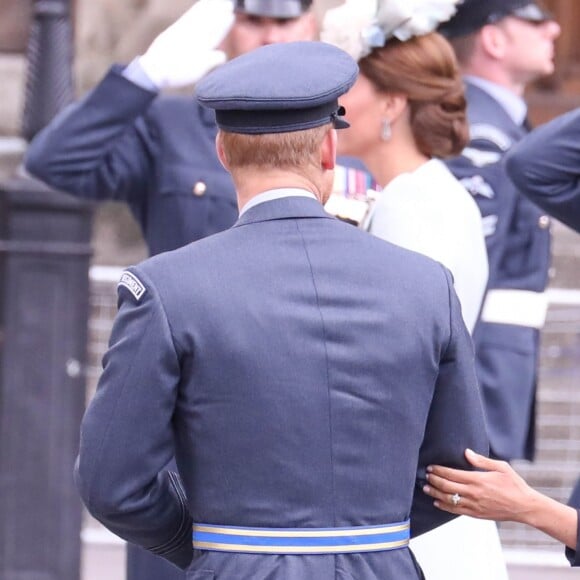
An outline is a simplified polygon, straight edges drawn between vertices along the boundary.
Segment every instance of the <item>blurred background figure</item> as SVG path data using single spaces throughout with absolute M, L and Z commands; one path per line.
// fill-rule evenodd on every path
M 471 196 L 440 160 L 460 154 L 469 139 L 463 85 L 453 50 L 447 41 L 433 29 L 455 12 L 456 1 L 436 2 L 428 0 L 411 5 L 404 1 L 384 0 L 376 5 L 352 0 L 326 14 L 321 35 L 322 40 L 333 43 L 349 51 L 359 62 L 360 74 L 356 84 L 341 101 L 345 106 L 351 127 L 339 135 L 338 149 L 340 154 L 359 157 L 383 189 L 369 203 L 369 211 L 361 221 L 362 228 L 379 237 L 442 262 L 452 272 L 464 319 L 471 333 L 479 316 L 487 282 L 488 266 L 481 216 Z M 429 579 L 507 578 L 497 530 L 493 524 L 460 518 L 414 540 L 411 547 Z
M 561 28 L 538 3 L 524 0 L 467 0 L 459 6 L 455 16 L 439 28 L 449 38 L 455 50 L 465 80 L 471 141 L 460 157 L 448 163 L 449 167 L 478 203 L 484 222 L 490 270 L 488 291 L 479 323 L 474 333 L 478 377 L 482 390 L 490 436 L 491 451 L 494 456 L 508 460 L 534 457 L 536 393 L 539 350 L 539 331 L 544 324 L 547 308 L 545 291 L 550 263 L 550 222 L 537 207 L 521 196 L 506 174 L 503 159 L 506 152 L 528 132 L 527 107 L 522 94 L 529 83 L 553 72 L 554 44 Z
M 231 226 L 238 215 L 231 179 L 218 162 L 213 146 L 216 130 L 212 114 L 200 108 L 194 100 L 185 96 L 158 97 L 161 89 L 189 85 L 215 66 L 244 52 L 275 41 L 311 39 L 316 33 L 316 23 L 309 1 L 274 2 L 258 0 L 249 4 L 251 9 L 247 10 L 243 1 L 200 0 L 177 21 L 157 37 L 146 52 L 127 67 L 114 66 L 100 84 L 79 103 L 69 108 L 35 139 L 28 150 L 25 163 L 30 173 L 54 187 L 82 198 L 102 200 L 113 199 L 127 202 L 141 227 L 151 255 L 173 249 Z

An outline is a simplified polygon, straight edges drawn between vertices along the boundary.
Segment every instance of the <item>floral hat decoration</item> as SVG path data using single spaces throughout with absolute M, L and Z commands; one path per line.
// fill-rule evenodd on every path
M 390 38 L 406 41 L 413 37 L 427 34 L 437 29 L 440 23 L 448 21 L 455 13 L 458 6 L 463 0 L 346 0 L 344 4 L 336 8 L 328 10 L 324 18 L 321 36 L 323 41 L 337 46 L 345 51 L 357 61 L 368 55 L 375 48 L 383 47 Z

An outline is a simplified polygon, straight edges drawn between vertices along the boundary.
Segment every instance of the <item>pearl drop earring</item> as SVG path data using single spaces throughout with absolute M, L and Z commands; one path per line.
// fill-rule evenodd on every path
M 382 125 L 381 128 L 381 139 L 384 141 L 388 141 L 391 139 L 392 135 L 392 130 L 390 121 L 387 119 L 383 119 Z

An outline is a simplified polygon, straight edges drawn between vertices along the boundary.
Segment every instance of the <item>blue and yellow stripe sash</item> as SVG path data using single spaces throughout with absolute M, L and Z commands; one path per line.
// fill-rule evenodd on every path
M 337 528 L 258 528 L 197 524 L 193 524 L 193 545 L 195 549 L 202 550 L 249 553 L 278 554 L 330 554 L 394 550 L 405 547 L 409 544 L 410 530 L 410 521 L 384 525 Z

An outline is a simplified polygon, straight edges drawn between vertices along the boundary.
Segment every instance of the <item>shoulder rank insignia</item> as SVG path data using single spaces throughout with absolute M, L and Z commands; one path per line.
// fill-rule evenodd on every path
M 146 292 L 146 289 L 142 282 L 131 272 L 125 271 L 122 275 L 117 287 L 125 287 L 134 297 L 138 302 Z
M 492 125 L 486 124 L 472 124 L 469 129 L 471 141 L 478 140 L 483 140 L 491 142 L 498 147 L 501 151 L 505 152 L 509 150 L 513 144 L 513 140 L 505 133 L 500 129 Z

